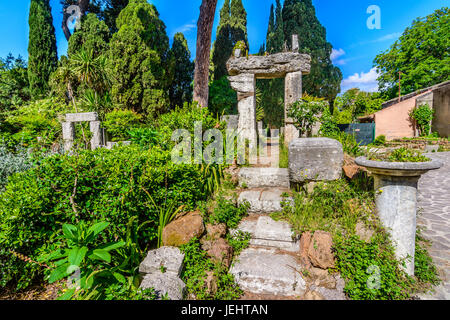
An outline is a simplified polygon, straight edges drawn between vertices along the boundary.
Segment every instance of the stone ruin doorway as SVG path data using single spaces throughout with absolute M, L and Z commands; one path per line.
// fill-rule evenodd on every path
M 256 121 L 256 99 L 255 95 L 256 83 L 256 79 L 269 79 L 284 78 L 285 85 L 284 94 L 284 129 L 285 145 L 289 145 L 292 140 L 299 137 L 299 133 L 293 124 L 293 120 L 287 117 L 288 107 L 293 103 L 302 97 L 302 76 L 310 73 L 311 57 L 306 54 L 302 54 L 298 53 L 298 35 L 292 35 L 292 51 L 273 54 L 265 56 L 244 56 L 240 49 L 235 50 L 234 55 L 227 62 L 227 69 L 230 76 L 228 77 L 231 86 L 237 93 L 239 118 L 238 123 L 238 133 L 240 138 L 245 139 L 249 141 L 249 148 L 255 152 L 258 141 L 258 136 L 262 134 L 258 129 Z

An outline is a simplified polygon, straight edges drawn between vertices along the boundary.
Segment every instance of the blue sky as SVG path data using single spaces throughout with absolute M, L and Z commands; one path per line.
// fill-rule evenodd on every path
M 317 17 L 327 31 L 327 39 L 334 47 L 332 58 L 334 63 L 341 68 L 344 78 L 342 85 L 343 90 L 356 87 L 369 91 L 373 91 L 377 89 L 376 79 L 377 75 L 373 67 L 373 60 L 377 54 L 387 50 L 390 46 L 412 22 L 416 17 L 423 17 L 444 6 L 450 5 L 448 0 L 330 0 L 313 0 Z M 5 57 L 9 52 L 27 57 L 29 0 L 0 0 L 0 57 Z M 148 0 L 155 4 L 167 28 L 167 32 L 170 38 L 178 31 L 185 33 L 193 58 L 195 54 L 196 34 L 196 22 L 198 17 L 201 0 Z M 265 39 L 270 7 L 276 0 L 243 0 L 248 16 L 248 34 L 251 52 L 257 52 L 260 46 Z M 50 0 L 56 31 L 59 55 L 65 54 L 67 47 L 67 43 L 61 30 L 61 7 L 58 0 Z M 370 5 L 376 5 L 380 8 L 381 18 L 381 29 L 369 29 L 366 22 L 371 15 L 366 12 Z M 219 17 L 219 11 L 223 4 L 224 0 L 219 0 L 213 33 L 214 40 Z

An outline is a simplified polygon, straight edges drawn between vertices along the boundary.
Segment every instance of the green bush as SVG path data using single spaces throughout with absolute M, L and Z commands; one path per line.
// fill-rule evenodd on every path
M 0 200 L 0 271 L 1 286 L 11 281 L 17 284 L 18 288 L 24 288 L 43 271 L 38 265 L 24 263 L 12 256 L 12 251 L 34 258 L 43 250 L 54 242 L 64 223 L 74 224 L 78 221 L 90 221 L 99 220 L 111 223 L 111 227 L 105 233 L 105 241 L 119 240 L 125 237 L 129 220 L 135 217 L 137 226 L 147 222 L 140 230 L 136 241 L 142 249 L 157 241 L 158 213 L 152 205 L 147 192 L 151 195 L 157 205 L 161 205 L 167 200 L 175 199 L 175 206 L 185 205 L 186 210 L 195 209 L 197 201 L 206 199 L 202 177 L 196 165 L 186 164 L 176 165 L 170 161 L 170 153 L 154 147 L 150 150 L 144 150 L 137 146 L 122 146 L 112 150 L 100 149 L 93 151 L 80 151 L 76 156 L 56 155 L 46 158 L 37 166 L 25 172 L 12 175 Z
M 227 224 L 228 228 L 236 228 L 240 221 L 247 215 L 247 211 L 249 206 L 242 204 L 236 207 L 233 202 L 222 197 L 217 198 L 217 204 L 212 213 L 208 218 L 209 223 L 214 224 L 224 223 Z
M 425 104 L 411 110 L 411 111 L 409 115 L 417 124 L 420 134 L 421 137 L 427 136 L 430 134 L 431 126 L 431 122 L 433 118 L 434 112 L 434 110 L 427 104 Z
M 16 152 L 12 152 L 4 145 L 0 143 L 0 193 L 3 191 L 8 181 L 9 176 L 15 173 L 24 171 L 30 168 L 32 165 L 30 157 L 25 149 L 19 148 Z
M 102 124 L 113 137 L 112 141 L 121 141 L 126 140 L 130 138 L 129 130 L 140 125 L 141 116 L 134 112 L 130 110 L 115 110 L 105 115 L 105 120 Z
M 375 140 L 374 139 L 373 145 L 378 146 L 383 146 L 386 142 L 386 137 L 383 135 L 378 136 Z

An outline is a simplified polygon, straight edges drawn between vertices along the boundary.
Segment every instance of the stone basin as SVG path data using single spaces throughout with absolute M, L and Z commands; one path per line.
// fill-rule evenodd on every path
M 434 160 L 427 162 L 395 162 L 377 161 L 369 160 L 364 157 L 360 157 L 355 160 L 356 165 L 365 167 L 371 172 L 374 177 L 374 188 L 376 192 L 376 209 L 382 223 L 391 236 L 395 248 L 395 252 L 397 259 L 404 260 L 405 264 L 404 271 L 412 277 L 414 273 L 415 240 L 416 234 L 417 194 L 417 187 L 420 176 L 430 170 L 434 170 L 438 169 L 443 165 L 441 162 Z

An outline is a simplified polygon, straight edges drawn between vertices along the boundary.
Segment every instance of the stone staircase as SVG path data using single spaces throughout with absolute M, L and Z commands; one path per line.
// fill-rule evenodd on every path
M 239 184 L 246 187 L 239 195 L 238 202 L 243 203 L 247 201 L 250 205 L 249 216 L 242 220 L 238 227 L 230 232 L 234 234 L 239 231 L 251 233 L 250 247 L 244 250 L 234 262 L 230 271 L 234 276 L 236 281 L 248 296 L 254 299 L 271 297 L 269 299 L 330 299 L 335 300 L 346 299 L 342 291 L 344 282 L 339 278 L 330 277 L 335 286 L 321 288 L 321 281 L 305 277 L 303 273 L 307 268 L 300 258 L 300 241 L 293 233 L 289 223 L 282 221 L 276 221 L 269 216 L 273 212 L 281 211 L 283 201 L 293 201 L 290 195 L 288 170 L 276 168 L 250 168 L 241 168 L 239 175 Z M 330 278 L 325 270 L 323 278 L 330 282 Z

